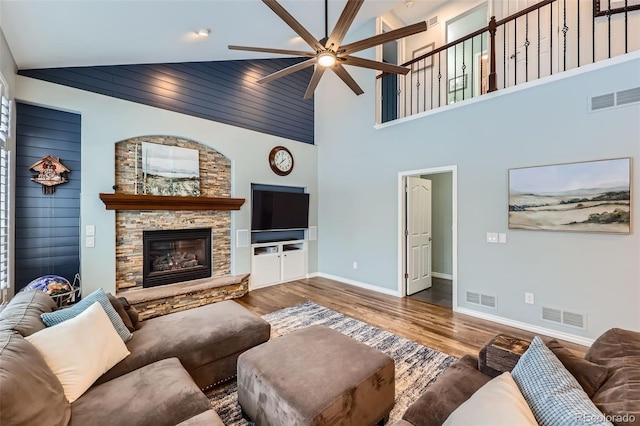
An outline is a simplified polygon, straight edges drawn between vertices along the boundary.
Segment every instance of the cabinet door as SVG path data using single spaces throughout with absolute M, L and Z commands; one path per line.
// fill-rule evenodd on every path
M 283 262 L 282 281 L 288 281 L 306 277 L 306 250 L 291 250 L 283 252 Z
M 281 282 L 281 271 L 280 254 L 264 254 L 253 256 L 252 275 L 252 287 L 257 288 L 276 283 Z

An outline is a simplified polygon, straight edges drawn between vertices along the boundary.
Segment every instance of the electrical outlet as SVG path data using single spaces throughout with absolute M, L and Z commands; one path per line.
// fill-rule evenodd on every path
M 525 295 L 525 303 L 528 304 L 534 304 L 534 294 L 532 293 L 526 292 Z
M 353 264 L 353 269 L 358 269 L 358 265 L 356 261 L 354 261 Z
M 86 237 L 85 241 L 85 245 L 87 248 L 91 248 L 95 247 L 95 237 L 91 236 L 90 237 Z

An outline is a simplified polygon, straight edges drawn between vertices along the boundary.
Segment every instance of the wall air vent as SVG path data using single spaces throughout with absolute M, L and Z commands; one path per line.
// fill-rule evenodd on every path
M 616 95 L 616 99 L 617 105 L 625 105 L 640 102 L 640 87 L 635 88 L 617 92 Z
M 591 111 L 595 111 L 603 109 L 610 108 L 615 106 L 615 97 L 614 93 L 610 93 L 605 95 L 595 96 L 591 98 L 591 102 L 590 109 Z
M 594 96 L 590 98 L 589 112 L 593 112 L 611 108 L 624 106 L 640 102 L 640 87 L 634 88 L 603 95 Z
M 494 296 L 479 293 L 475 292 L 471 292 L 467 291 L 466 294 L 466 300 L 468 303 L 478 305 L 495 309 L 497 309 L 497 298 Z
M 586 315 L 579 313 L 564 311 L 560 309 L 547 307 L 542 307 L 542 319 L 548 321 L 563 325 L 581 329 L 586 329 Z
M 436 25 L 439 23 L 437 14 L 436 16 L 434 16 L 427 21 L 427 24 L 428 28 Z

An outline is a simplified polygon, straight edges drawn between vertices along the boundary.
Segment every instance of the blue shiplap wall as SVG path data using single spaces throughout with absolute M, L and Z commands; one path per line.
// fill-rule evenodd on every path
M 81 115 L 21 103 L 17 103 L 15 187 L 15 288 L 17 292 L 32 280 L 40 276 L 50 274 L 60 275 L 72 281 L 80 266 L 79 248 L 81 152 Z M 42 193 L 41 185 L 30 180 L 33 174 L 28 168 L 47 154 L 59 157 L 62 163 L 71 170 L 68 182 L 57 186 L 54 194 L 46 195 Z
M 299 71 L 266 84 L 254 83 L 257 79 L 301 61 L 300 57 L 275 59 L 158 64 L 126 65 L 20 70 L 18 74 L 30 77 L 185 114 L 282 137 L 310 144 L 314 144 L 314 101 L 302 99 L 314 68 Z

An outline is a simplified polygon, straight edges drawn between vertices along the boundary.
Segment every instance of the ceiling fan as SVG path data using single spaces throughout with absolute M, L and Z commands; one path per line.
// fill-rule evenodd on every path
M 312 66 L 316 66 L 304 96 L 305 99 L 310 99 L 326 69 L 330 68 L 357 96 L 364 92 L 342 65 L 349 65 L 382 71 L 387 73 L 404 74 L 409 73 L 409 68 L 367 59 L 351 56 L 356 52 L 425 31 L 427 27 L 426 22 L 421 22 L 344 45 L 340 44 L 365 0 L 348 0 L 331 34 L 319 40 L 310 33 L 275 0 L 261 0 L 269 7 L 312 48 L 314 52 L 309 52 L 293 50 L 229 45 L 228 49 L 290 55 L 308 57 L 309 59 L 288 67 L 257 80 L 258 83 L 265 83 Z M 325 32 L 327 24 L 327 0 L 325 0 Z

